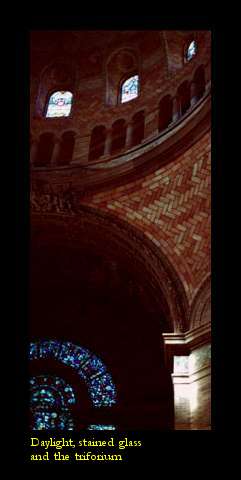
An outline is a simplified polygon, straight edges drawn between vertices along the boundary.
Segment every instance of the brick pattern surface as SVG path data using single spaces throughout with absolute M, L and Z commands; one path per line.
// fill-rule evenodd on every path
M 96 194 L 87 196 L 80 202 L 102 210 L 109 211 L 133 225 L 140 230 L 157 245 L 168 258 L 182 281 L 190 304 L 203 282 L 210 272 L 210 228 L 211 208 L 210 181 L 211 141 L 210 134 L 206 133 L 198 142 L 172 163 L 159 169 L 146 177 L 117 188 Z

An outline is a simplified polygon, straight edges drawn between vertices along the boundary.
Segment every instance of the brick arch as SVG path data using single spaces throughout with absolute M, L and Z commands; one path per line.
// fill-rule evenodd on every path
M 199 289 L 192 303 L 190 314 L 190 321 L 189 326 L 190 330 L 198 327 L 205 324 L 209 323 L 211 320 L 211 276 L 209 275 L 205 280 Z
M 106 87 L 106 94 L 105 96 L 107 105 L 117 106 L 119 99 L 119 94 L 120 86 L 125 79 L 134 74 L 140 74 L 140 59 L 139 52 L 135 49 L 123 46 L 111 52 L 105 64 Z M 121 60 L 121 55 L 126 57 L 130 59 L 129 66 L 127 62 Z
M 55 139 L 55 135 L 53 132 L 49 131 L 45 131 L 44 133 L 43 131 L 39 137 L 39 140 L 37 153 L 36 160 L 36 166 L 46 166 L 50 165 L 53 152 Z
M 36 100 L 36 111 L 37 115 L 42 117 L 45 112 L 47 102 L 53 92 L 63 89 L 64 90 L 68 90 L 74 95 L 76 83 L 77 74 L 76 67 L 72 63 L 72 62 L 62 58 L 58 58 L 44 66 L 39 76 L 40 80 L 39 81 L 38 92 Z M 63 64 L 63 69 L 59 68 Z M 58 75 L 58 68 L 59 70 L 59 78 Z M 62 77 L 60 76 L 63 71 Z M 54 68 L 56 71 L 55 73 Z
M 36 245 L 48 245 L 50 241 L 59 244 L 65 244 L 72 247 L 85 244 L 108 255 L 114 255 L 132 272 L 136 279 L 140 279 L 150 297 L 150 308 L 155 313 L 160 312 L 160 332 L 167 331 L 181 332 L 188 329 L 188 303 L 182 283 L 170 262 L 160 249 L 155 246 L 144 234 L 125 221 L 116 217 L 112 214 L 103 212 L 88 206 L 80 206 L 72 216 L 51 214 L 33 214 L 32 221 L 33 231 L 32 238 Z M 165 321 L 161 317 L 164 312 Z

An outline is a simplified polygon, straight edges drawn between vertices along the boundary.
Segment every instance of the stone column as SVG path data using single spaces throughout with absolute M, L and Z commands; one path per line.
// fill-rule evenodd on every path
M 176 122 L 180 117 L 180 103 L 179 96 L 178 98 L 177 96 L 173 98 L 173 107 L 172 122 Z
M 109 156 L 111 154 L 112 138 L 112 131 L 110 128 L 108 131 L 107 129 L 106 135 L 104 151 L 104 156 Z
M 163 333 L 165 353 L 165 361 L 166 367 L 172 374 L 174 393 L 175 421 L 175 430 L 211 430 L 211 422 L 210 418 L 211 412 L 211 350 L 210 340 L 211 332 L 210 322 L 206 322 L 185 333 Z
M 192 351 L 189 357 L 189 370 L 190 392 L 190 422 L 192 430 L 211 430 L 211 343 L 196 347 Z
M 173 373 L 172 375 L 174 391 L 175 420 L 175 430 L 190 430 L 190 386 L 189 381 L 188 360 L 188 356 L 186 355 L 184 356 L 174 356 L 173 361 Z
M 133 140 L 133 121 L 131 121 L 127 124 L 126 135 L 126 140 L 125 147 L 128 148 L 126 149 L 131 148 Z
M 156 137 L 159 133 L 159 109 L 157 109 L 151 112 L 146 115 L 145 114 L 144 129 L 144 138 L 146 139 L 150 139 Z
M 38 149 L 39 139 L 33 139 L 30 150 L 30 163 L 33 167 L 34 166 Z
M 52 165 L 50 166 L 55 166 L 57 165 L 57 161 L 59 154 L 61 145 L 61 141 L 60 138 L 56 138 L 53 150 L 50 164 Z
M 197 94 L 197 86 L 195 82 L 194 81 L 191 83 L 190 92 L 190 99 L 191 97 L 190 104 L 192 108 L 196 103 L 198 99 Z

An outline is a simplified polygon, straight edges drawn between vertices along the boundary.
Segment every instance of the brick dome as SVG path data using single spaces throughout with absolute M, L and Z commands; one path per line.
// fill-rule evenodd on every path
M 63 335 L 71 331 L 71 341 L 78 344 L 75 333 L 90 343 L 87 348 L 105 349 L 105 341 L 116 341 L 114 322 L 115 317 L 123 348 L 130 353 L 137 337 L 135 370 L 142 347 L 150 353 L 153 345 L 153 360 L 162 362 L 159 388 L 169 392 L 158 404 L 153 407 L 159 419 L 162 407 L 167 413 L 166 422 L 157 420 L 154 412 L 149 424 L 161 429 L 199 429 L 210 429 L 210 373 L 209 356 L 210 334 L 210 232 L 211 210 L 210 204 L 211 134 L 211 31 L 117 31 L 33 31 L 31 35 L 30 150 L 31 174 L 31 264 L 32 306 L 31 335 L 39 337 L 46 332 L 52 335 L 55 328 Z M 151 357 L 146 371 L 142 358 L 143 378 L 138 372 L 136 393 L 154 386 L 156 374 L 149 372 Z M 113 371 L 122 378 L 124 374 L 118 361 L 118 343 L 106 347 L 107 364 L 114 357 Z M 141 402 L 135 421 L 139 428 L 146 411 Z M 135 398 L 135 388 L 123 380 L 124 398 L 131 390 Z M 170 393 L 171 372 L 175 397 Z M 183 369 L 189 386 L 183 384 Z M 95 328 L 99 338 L 90 337 Z M 130 418 L 123 406 L 123 418 Z M 40 321 L 46 310 L 45 321 Z M 174 406 L 175 420 L 171 415 Z M 102 314 L 103 324 L 99 323 Z

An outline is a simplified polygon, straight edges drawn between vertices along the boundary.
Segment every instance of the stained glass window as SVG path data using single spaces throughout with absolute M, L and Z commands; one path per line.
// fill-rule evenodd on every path
M 189 61 L 196 55 L 197 51 L 197 45 L 195 41 L 193 40 L 189 45 L 186 52 L 186 60 Z
M 134 75 L 123 82 L 121 89 L 121 103 L 124 103 L 129 101 L 137 97 L 139 93 L 139 77 L 138 75 Z
M 74 344 L 70 342 L 62 342 L 55 340 L 44 340 L 39 342 L 31 343 L 29 352 L 30 360 L 47 359 L 54 359 L 76 370 L 80 378 L 86 383 L 90 399 L 94 408 L 107 407 L 113 406 L 117 401 L 116 389 L 111 376 L 106 367 L 101 360 L 87 349 Z M 31 409 L 34 419 L 33 421 L 34 429 L 73 429 L 73 423 L 70 415 L 69 406 L 75 402 L 75 397 L 71 386 L 64 383 L 64 380 L 57 377 L 50 377 L 45 375 L 31 378 Z M 90 425 L 88 428 L 92 430 L 97 429 L 113 429 L 116 427 L 109 425 Z
M 66 383 L 63 379 L 56 376 L 46 375 L 41 375 L 30 378 L 30 398 L 31 420 L 31 426 L 33 430 L 49 430 L 53 429 L 58 430 L 73 430 L 74 426 L 69 407 L 76 402 L 75 396 L 72 387 Z
M 71 92 L 67 91 L 57 91 L 52 94 L 49 99 L 46 115 L 46 117 L 65 117 L 69 116 L 71 109 L 73 96 Z

